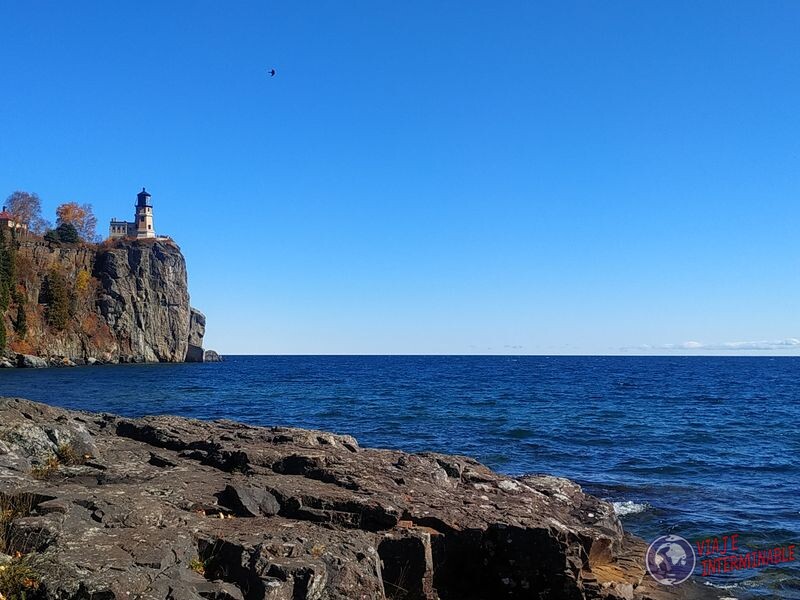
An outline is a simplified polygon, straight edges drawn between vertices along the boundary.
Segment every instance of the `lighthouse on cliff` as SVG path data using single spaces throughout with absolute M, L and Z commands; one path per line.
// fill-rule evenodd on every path
M 152 205 L 150 201 L 151 196 L 143 187 L 141 192 L 137 193 L 136 217 L 137 231 L 136 238 L 151 238 L 156 236 L 153 228 L 153 220 Z
M 138 239 L 151 238 L 156 238 L 153 222 L 153 212 L 152 205 L 150 200 L 151 196 L 144 187 L 137 195 L 137 202 L 135 206 L 135 218 L 134 222 L 121 221 L 114 219 L 111 220 L 109 230 L 109 238 L 112 239 L 126 237 L 134 237 Z

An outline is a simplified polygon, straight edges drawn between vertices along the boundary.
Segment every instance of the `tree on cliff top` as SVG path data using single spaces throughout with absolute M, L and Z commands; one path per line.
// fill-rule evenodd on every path
M 41 201 L 37 194 L 23 191 L 15 191 L 7 198 L 5 203 L 7 211 L 14 216 L 15 221 L 27 225 L 29 230 L 33 233 L 40 235 L 50 227 L 50 224 L 41 217 Z
M 46 241 L 58 243 L 77 243 L 81 241 L 81 239 L 76 228 L 72 223 L 67 222 L 59 225 L 56 229 L 47 231 L 43 236 Z
M 59 227 L 66 224 L 71 224 L 75 229 L 82 240 L 92 243 L 98 241 L 96 230 L 97 221 L 91 204 L 86 204 L 80 205 L 75 202 L 69 202 L 61 205 L 56 209 L 57 223 Z M 69 241 L 62 238 L 62 241 Z
M 61 242 L 76 243 L 82 240 L 76 226 L 69 222 L 63 222 L 55 230 Z

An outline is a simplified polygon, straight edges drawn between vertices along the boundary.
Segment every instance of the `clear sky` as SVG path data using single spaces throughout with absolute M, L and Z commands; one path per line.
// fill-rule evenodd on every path
M 511 2 L 366 2 L 4 2 L 0 8 L 0 196 L 18 189 L 38 192 L 48 213 L 65 200 L 93 203 L 104 233 L 110 217 L 131 218 L 136 192 L 144 185 L 153 195 L 156 230 L 176 238 L 187 257 L 192 303 L 208 315 L 207 345 L 224 353 L 800 353 L 800 120 L 800 5 L 796 2 Z

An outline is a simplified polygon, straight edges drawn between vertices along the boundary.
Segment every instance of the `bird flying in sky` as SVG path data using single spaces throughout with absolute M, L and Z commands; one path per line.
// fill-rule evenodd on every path
M 276 74 L 276 70 L 273 68 L 269 70 L 268 73 L 271 77 L 274 77 Z

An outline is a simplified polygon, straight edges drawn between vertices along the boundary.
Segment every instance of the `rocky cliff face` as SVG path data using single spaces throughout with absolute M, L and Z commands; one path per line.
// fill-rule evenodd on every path
M 78 362 L 96 359 L 105 362 L 181 362 L 186 360 L 190 345 L 202 348 L 205 318 L 190 307 L 185 261 L 178 246 L 169 240 L 122 240 L 98 246 L 50 244 L 42 241 L 22 241 L 16 251 L 15 297 L 4 318 L 8 348 L 12 351 L 46 357 L 59 357 Z M 20 303 L 25 314 L 25 326 L 21 331 L 17 322 Z
M 651 600 L 721 597 L 707 588 L 687 583 L 676 589 L 656 584 L 643 570 L 645 543 L 624 533 L 611 505 L 583 493 L 575 483 L 551 476 L 506 477 L 466 457 L 361 448 L 353 437 L 300 429 L 253 427 L 228 421 L 210 423 L 167 416 L 136 419 L 68 411 L 18 399 L 0 398 L 0 526 L 0 561 L 15 569 L 29 568 L 28 600 L 42 599 L 257 600 L 393 599 L 416 600 L 564 599 Z
M 188 348 L 186 356 L 186 362 L 204 362 L 206 353 L 202 347 L 203 339 L 205 333 L 206 319 L 205 315 L 196 309 L 192 308 L 190 316 L 189 333 Z

